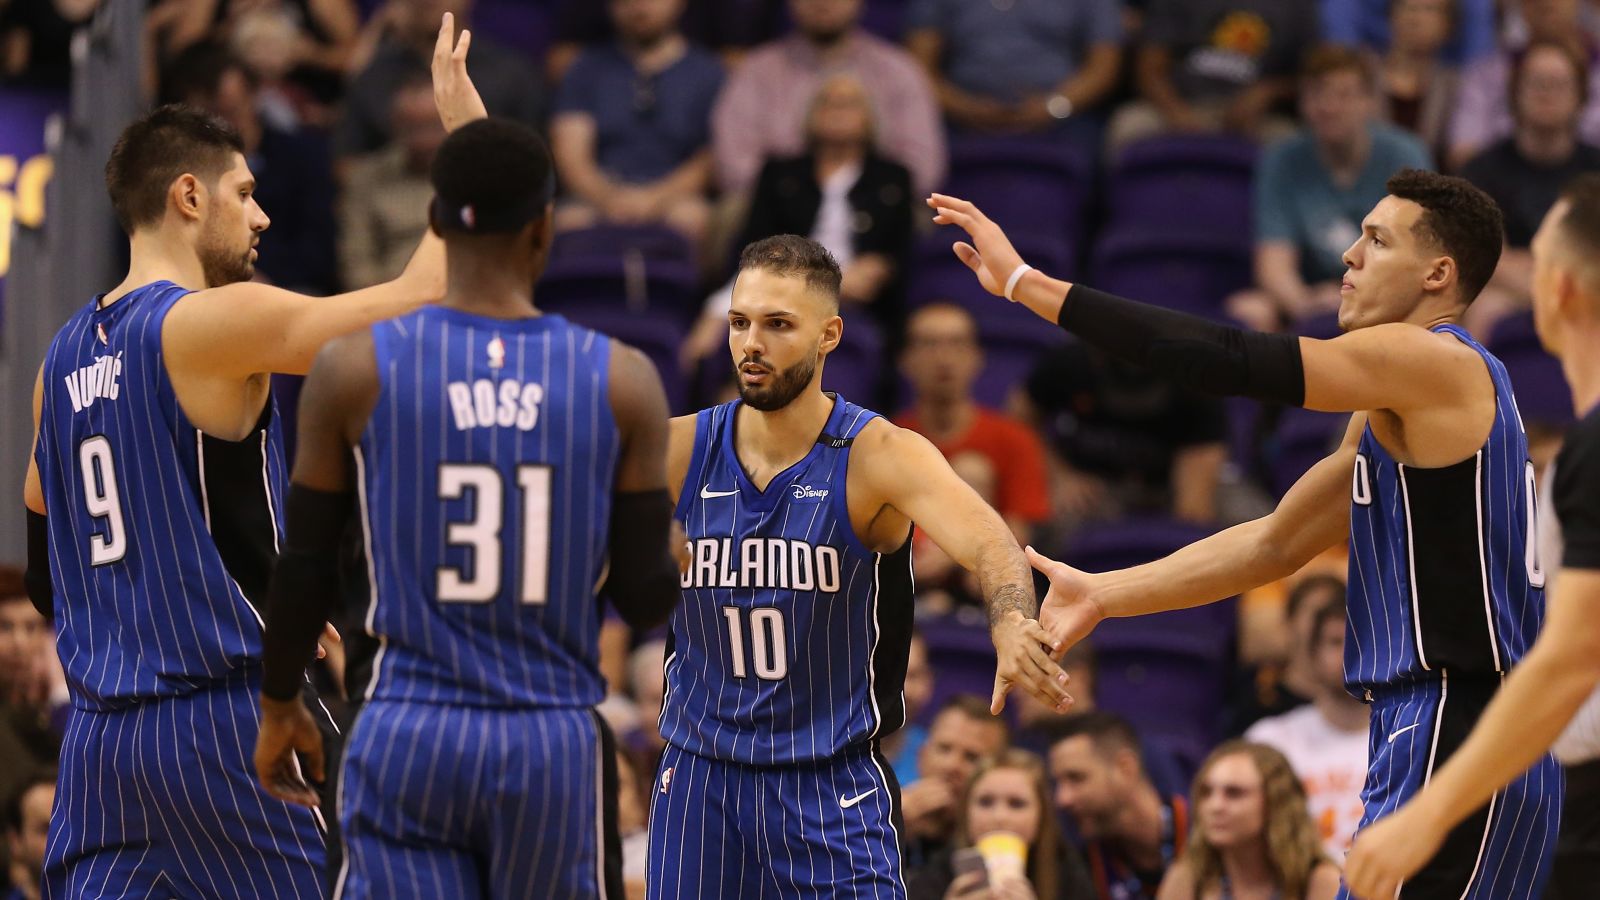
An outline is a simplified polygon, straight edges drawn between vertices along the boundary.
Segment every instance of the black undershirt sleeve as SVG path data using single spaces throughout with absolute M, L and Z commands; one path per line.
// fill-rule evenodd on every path
M 27 547 L 28 561 L 24 576 L 25 587 L 35 609 L 47 619 L 53 619 L 53 586 L 49 558 L 47 516 L 26 508 Z
M 1561 564 L 1564 568 L 1600 569 L 1600 409 L 1589 413 L 1570 430 L 1556 463 L 1554 491 L 1554 503 L 1562 534 L 1563 554 Z
M 681 596 L 679 573 L 669 542 L 673 506 L 667 490 L 618 493 L 613 500 L 609 540 L 610 568 L 604 591 L 622 617 L 636 632 L 650 629 L 666 621 Z
M 1290 334 L 1266 334 L 1212 322 L 1207 319 L 1127 299 L 1076 284 L 1071 287 L 1057 319 L 1061 327 L 1118 358 L 1146 368 L 1186 387 L 1221 396 L 1245 396 L 1268 402 L 1299 406 L 1305 401 L 1304 369 L 1297 336 Z
M 299 698 L 307 667 L 315 660 L 317 640 L 339 599 L 340 542 L 354 505 L 352 492 L 323 492 L 294 483 L 286 501 L 286 540 L 271 577 L 263 645 L 263 696 L 283 701 Z

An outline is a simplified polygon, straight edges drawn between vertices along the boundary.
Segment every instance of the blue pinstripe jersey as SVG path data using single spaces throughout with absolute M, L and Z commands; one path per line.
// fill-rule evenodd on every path
M 838 398 L 822 435 L 802 460 L 775 477 L 763 492 L 756 489 L 735 455 L 734 430 L 738 401 L 703 411 L 697 417 L 694 450 L 676 512 L 690 539 L 694 562 L 682 580 L 684 598 L 671 617 L 661 734 L 671 744 L 706 757 L 764 766 L 834 757 L 851 745 L 892 732 L 904 722 L 903 684 L 910 639 L 911 603 L 910 543 L 889 556 L 866 549 L 850 524 L 845 492 L 851 441 L 877 414 Z
M 116 709 L 137 700 L 186 694 L 259 662 L 261 621 L 253 601 L 262 602 L 280 531 L 277 520 L 285 479 L 280 428 L 270 400 L 253 434 L 236 443 L 203 436 L 179 407 L 165 366 L 160 335 L 167 312 L 189 292 L 164 280 L 139 288 L 104 310 L 93 302 L 73 316 L 51 342 L 43 365 L 43 403 L 36 457 L 46 501 L 58 647 L 75 703 L 89 709 Z
M 1446 668 L 1453 674 L 1489 674 L 1508 671 L 1527 651 L 1543 622 L 1543 576 L 1535 537 L 1534 478 L 1526 437 L 1504 365 L 1456 325 L 1436 326 L 1479 352 L 1490 372 L 1496 394 L 1496 416 L 1487 440 L 1473 456 L 1445 468 L 1418 468 L 1397 463 L 1368 429 L 1362 434 L 1353 478 L 1346 681 L 1354 693 L 1402 681 L 1433 677 Z
M 596 705 L 605 694 L 598 668 L 599 585 L 606 564 L 611 500 L 619 442 L 608 394 L 610 339 L 553 315 L 515 320 L 491 319 L 444 307 L 430 307 L 372 327 L 381 391 L 358 448 L 359 483 L 372 595 L 365 626 L 380 642 L 368 698 L 503 707 L 574 707 Z

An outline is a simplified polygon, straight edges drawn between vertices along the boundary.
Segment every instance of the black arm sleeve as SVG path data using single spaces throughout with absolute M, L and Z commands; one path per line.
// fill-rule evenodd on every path
M 678 567 L 668 544 L 673 506 L 668 491 L 660 490 L 617 494 L 613 501 L 609 539 L 610 565 L 605 591 L 626 623 L 636 631 L 647 630 L 665 622 L 681 596 Z
M 315 660 L 316 641 L 339 598 L 339 547 L 345 527 L 353 508 L 353 495 L 348 492 L 325 492 L 296 484 L 291 486 L 286 505 L 287 525 L 285 546 L 276 563 L 270 583 L 263 647 L 264 676 L 262 694 L 268 698 L 285 701 L 299 697 L 307 668 Z
M 1554 503 L 1561 531 L 1563 547 L 1561 565 L 1566 568 L 1583 569 L 1600 569 L 1600 412 L 1592 412 L 1570 430 L 1556 463 L 1554 491 Z
M 53 587 L 49 560 L 48 537 L 48 521 L 46 516 L 27 508 L 26 516 L 28 562 L 24 577 L 25 586 L 32 604 L 41 615 L 48 619 L 53 619 Z
M 1116 357 L 1148 369 L 1185 386 L 1211 394 L 1245 396 L 1265 401 L 1300 406 L 1305 402 L 1304 370 L 1297 337 L 1291 334 L 1267 334 L 1240 329 L 1179 312 L 1126 299 L 1079 285 L 1072 285 L 1057 321 L 1063 328 Z

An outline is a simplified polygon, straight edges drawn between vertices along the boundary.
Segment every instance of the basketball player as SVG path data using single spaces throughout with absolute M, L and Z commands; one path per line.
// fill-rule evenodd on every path
M 1562 361 L 1579 420 L 1569 431 L 1555 466 L 1555 507 L 1563 539 L 1562 560 L 1549 596 L 1548 625 L 1452 759 L 1442 767 L 1415 798 L 1361 835 L 1348 861 L 1347 880 L 1353 893 L 1364 898 L 1388 898 L 1436 853 L 1450 829 L 1491 800 L 1492 795 L 1544 755 L 1600 680 L 1600 626 L 1592 618 L 1600 603 L 1600 357 L 1595 351 L 1600 345 L 1600 178 L 1584 175 L 1574 182 L 1547 214 L 1532 243 L 1535 271 L 1533 290 L 1535 321 L 1543 346 Z M 1559 883 L 1568 897 L 1590 896 L 1600 883 L 1600 874 L 1591 858 L 1581 876 L 1568 879 L 1559 862 L 1552 894 Z M 1588 811 L 1570 810 L 1588 819 Z
M 671 619 L 661 731 L 666 742 L 651 809 L 648 892 L 658 898 L 787 896 L 904 897 L 897 826 L 899 789 L 879 751 L 878 740 L 902 725 L 911 622 L 910 534 L 914 522 L 957 562 L 979 574 L 1000 662 L 991 707 L 997 714 L 1010 687 L 1020 684 L 1060 710 L 1068 703 L 1065 675 L 1047 653 L 1054 644 L 1037 622 L 1031 572 L 1005 521 L 962 481 L 927 440 L 820 388 L 823 360 L 841 341 L 840 268 L 825 248 L 803 236 L 783 235 L 752 243 L 742 253 L 727 321 L 740 399 L 673 422 L 667 472 L 693 557 L 682 579 L 684 600 Z
M 533 130 L 505 119 L 470 123 L 445 139 L 433 166 L 432 227 L 445 238 L 450 283 L 443 302 L 329 343 L 305 382 L 284 552 L 272 582 L 257 770 L 264 786 L 286 800 L 315 805 L 318 796 L 302 781 L 293 751 L 307 754 L 311 778 L 322 780 L 321 737 L 297 689 L 337 595 L 338 542 L 359 495 L 373 592 L 365 626 L 382 646 L 342 765 L 340 818 L 347 856 L 335 893 L 351 898 L 622 896 L 615 816 L 614 746 L 593 707 L 606 695 L 599 663 L 597 587 L 603 582 L 628 624 L 641 631 L 662 623 L 678 598 L 678 569 L 669 547 L 671 505 L 666 488 L 667 405 L 658 375 L 643 354 L 535 308 L 531 294 L 550 246 L 553 174 L 549 155 Z
M 1407 169 L 1389 180 L 1388 193 L 1363 220 L 1360 237 L 1346 252 L 1339 322 L 1346 333 L 1330 341 L 1252 333 L 1055 280 L 1026 267 L 997 225 L 966 201 L 934 194 L 935 222 L 961 225 L 973 239 L 954 248 L 991 293 L 1007 296 L 1114 355 L 1210 391 L 1323 410 L 1355 412 L 1341 447 L 1302 476 L 1269 516 L 1225 530 L 1155 563 L 1103 574 L 1087 574 L 1033 554 L 1035 565 L 1052 579 L 1046 606 L 1060 611 L 1062 631 L 1080 638 L 1104 617 L 1136 615 L 1210 602 L 1286 576 L 1329 546 L 1350 540 L 1345 678 L 1349 691 L 1372 704 L 1369 771 L 1363 793 L 1363 828 L 1391 812 L 1420 789 L 1459 747 L 1504 677 L 1526 654 L 1541 624 L 1543 576 L 1534 541 L 1533 475 L 1521 422 L 1504 367 L 1455 323 L 1495 270 L 1502 242 L 1502 217 L 1490 198 L 1460 179 Z M 1547 755 L 1450 832 L 1436 858 L 1405 883 L 1403 896 L 1507 900 L 1538 896 L 1548 872 L 1561 798 L 1560 772 Z
M 130 237 L 131 261 L 126 280 L 73 315 L 51 343 L 34 389 L 35 445 L 27 476 L 30 597 L 53 620 L 72 699 L 45 864 L 43 896 L 322 897 L 324 842 L 313 814 L 271 798 L 252 779 L 249 743 L 256 729 L 262 605 L 277 544 L 284 475 L 280 427 L 268 389 L 270 372 L 303 373 L 325 340 L 442 295 L 442 246 L 429 239 L 396 281 L 346 295 L 316 300 L 252 282 L 256 238 L 270 222 L 251 195 L 254 184 L 237 135 L 218 119 L 189 108 L 167 105 L 126 128 L 107 163 L 106 181 L 119 222 Z M 481 110 L 481 101 L 452 82 L 440 84 L 441 113 L 449 124 Z M 443 64 L 463 67 L 446 42 Z

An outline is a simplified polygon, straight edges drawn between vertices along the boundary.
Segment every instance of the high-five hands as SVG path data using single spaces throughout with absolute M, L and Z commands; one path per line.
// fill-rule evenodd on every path
M 970 242 L 956 242 L 952 248 L 959 259 L 974 271 L 985 290 L 997 296 L 1005 296 L 1008 279 L 1024 262 L 1000 227 L 988 218 L 970 201 L 935 193 L 926 200 L 927 205 L 937 212 L 933 220 L 938 225 L 957 225 L 967 232 Z

